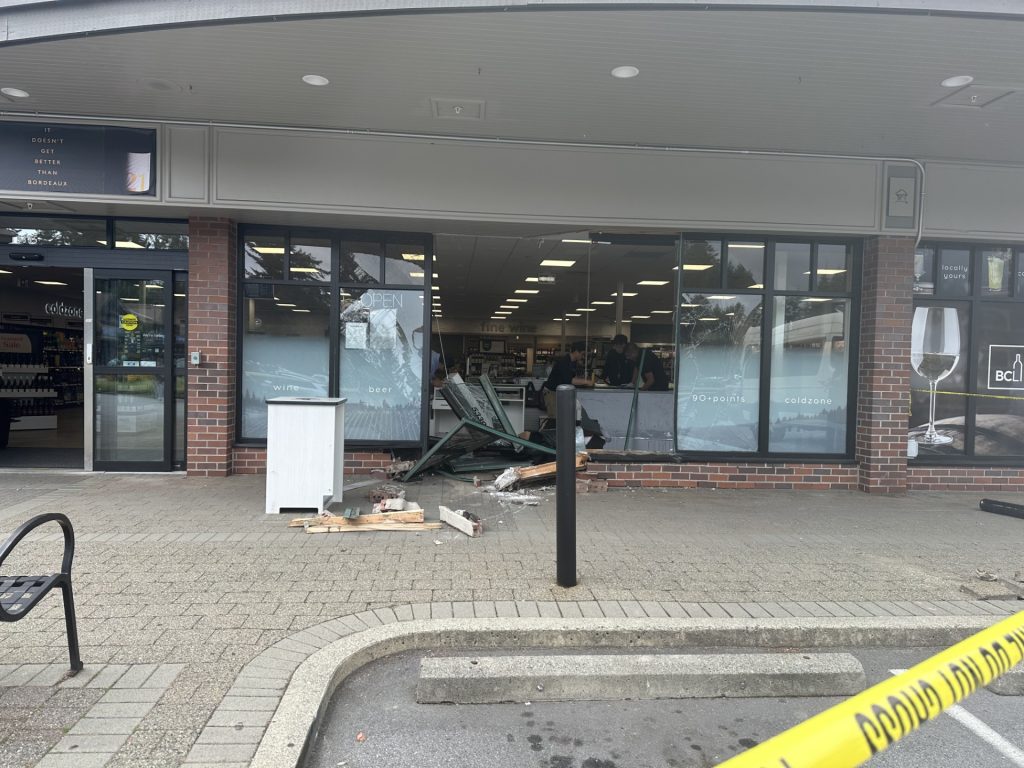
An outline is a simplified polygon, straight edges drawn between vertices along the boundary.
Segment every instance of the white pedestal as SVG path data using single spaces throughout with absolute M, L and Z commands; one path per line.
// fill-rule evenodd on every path
M 344 416 L 345 398 L 299 397 L 281 397 L 267 400 L 268 410 L 266 513 L 275 514 L 286 508 L 314 509 L 321 513 L 329 503 L 341 501 L 343 488 Z

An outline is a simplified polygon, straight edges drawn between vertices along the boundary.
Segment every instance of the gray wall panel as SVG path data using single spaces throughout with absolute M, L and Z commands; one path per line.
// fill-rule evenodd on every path
M 929 163 L 926 167 L 926 195 L 924 207 L 925 236 L 964 239 L 978 238 L 1024 240 L 1024 168 L 1016 166 L 973 165 L 954 163 Z
M 751 229 L 777 231 L 869 232 L 878 230 L 881 163 L 872 161 L 553 147 L 420 140 L 215 128 L 215 205 L 352 211 L 399 216 L 432 215 L 473 220 L 535 221 L 600 226 L 635 226 Z
M 164 177 L 166 181 L 165 200 L 172 201 L 209 202 L 209 175 L 207 142 L 209 130 L 203 127 L 179 126 L 165 126 Z

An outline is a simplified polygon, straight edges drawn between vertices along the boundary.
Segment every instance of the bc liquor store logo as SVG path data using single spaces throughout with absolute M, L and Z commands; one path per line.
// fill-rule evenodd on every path
M 1024 346 L 1014 345 L 989 345 L 988 368 L 988 390 L 1024 390 Z

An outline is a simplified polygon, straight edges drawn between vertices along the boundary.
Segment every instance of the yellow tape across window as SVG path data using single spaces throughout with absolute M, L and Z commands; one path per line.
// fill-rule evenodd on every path
M 851 768 L 858 766 L 954 704 L 1008 671 L 1024 659 L 1024 615 L 1022 611 L 932 657 L 901 674 L 883 682 L 743 753 L 721 764 L 718 768 Z

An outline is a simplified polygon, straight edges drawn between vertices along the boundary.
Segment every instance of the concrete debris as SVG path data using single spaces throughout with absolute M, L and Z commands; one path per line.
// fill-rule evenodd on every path
M 462 510 L 453 510 L 445 506 L 439 506 L 440 518 L 442 522 L 456 529 L 472 538 L 478 537 L 482 534 L 483 526 L 479 517 L 472 513 Z
M 536 506 L 542 501 L 541 497 L 533 495 L 529 495 L 519 492 L 487 491 L 491 496 L 499 501 L 504 502 L 529 506 Z
M 983 581 L 988 581 L 992 582 L 997 580 L 997 576 L 995 574 L 985 570 L 981 568 L 976 568 L 976 574 L 979 579 Z
M 369 499 L 374 503 L 378 503 L 384 500 L 397 498 L 404 499 L 406 494 L 405 490 L 399 486 L 391 484 L 386 484 L 374 489 L 368 494 Z
M 556 461 L 538 465 L 523 467 L 510 467 L 503 471 L 493 483 L 494 490 L 503 491 L 522 483 L 549 478 L 554 478 L 556 474 Z M 584 452 L 576 454 L 575 467 L 577 471 L 583 470 L 586 466 L 588 455 Z

